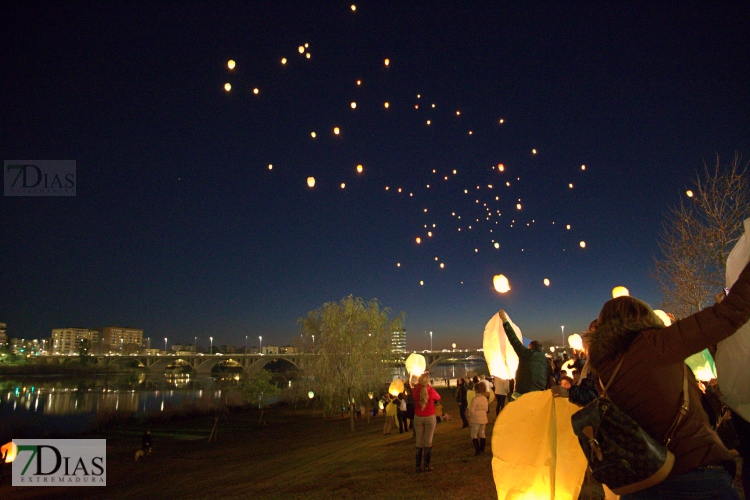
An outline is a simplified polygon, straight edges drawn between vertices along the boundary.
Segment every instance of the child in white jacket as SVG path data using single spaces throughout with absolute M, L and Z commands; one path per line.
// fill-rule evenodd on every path
M 467 414 L 471 424 L 471 436 L 475 449 L 475 456 L 484 452 L 486 443 L 485 428 L 488 422 L 487 415 L 489 404 L 488 399 L 490 395 L 485 384 L 481 383 L 476 385 L 474 389 L 476 394 L 469 406 Z

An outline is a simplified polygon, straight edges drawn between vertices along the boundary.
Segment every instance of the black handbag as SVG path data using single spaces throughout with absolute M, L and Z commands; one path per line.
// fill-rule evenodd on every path
M 606 397 L 606 393 L 623 362 L 624 355 L 615 369 L 606 386 L 601 382 L 603 389 L 601 396 L 571 416 L 573 429 L 587 458 L 589 467 L 594 479 L 610 488 L 616 495 L 625 495 L 651 487 L 665 480 L 672 469 L 675 458 L 667 447 L 680 423 L 687 413 L 689 401 L 687 375 L 687 367 L 683 365 L 683 401 L 677 416 L 663 441 L 659 442 L 642 429 L 638 423 L 621 410 L 610 400 Z

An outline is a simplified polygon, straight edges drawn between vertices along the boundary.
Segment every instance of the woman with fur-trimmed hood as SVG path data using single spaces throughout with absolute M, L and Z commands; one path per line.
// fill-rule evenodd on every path
M 607 392 L 608 397 L 655 439 L 662 441 L 676 417 L 682 402 L 684 359 L 732 335 L 750 319 L 750 264 L 743 271 L 725 300 L 666 327 L 646 303 L 629 296 L 615 298 L 605 303 L 599 315 L 596 327 L 588 337 L 590 364 L 605 385 L 622 358 L 622 364 Z M 666 480 L 658 485 L 621 498 L 626 499 L 642 499 L 659 498 L 668 491 L 672 498 L 699 498 L 682 494 L 715 493 L 701 498 L 740 499 L 728 471 L 733 472 L 735 460 L 710 426 L 707 415 L 701 406 L 700 392 L 692 372 L 688 369 L 689 409 L 668 446 L 675 456 L 673 469 Z

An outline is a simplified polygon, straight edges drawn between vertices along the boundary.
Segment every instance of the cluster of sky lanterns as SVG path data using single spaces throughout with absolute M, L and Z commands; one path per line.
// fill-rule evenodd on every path
M 497 218 L 502 216 L 501 210 L 488 207 L 487 202 L 481 203 L 479 199 L 475 199 L 474 204 L 479 206 L 485 211 L 481 218 L 496 226 L 500 223 Z M 500 279 L 498 288 L 498 275 L 493 282 L 498 292 L 504 293 L 510 290 L 509 282 L 503 275 L 499 275 Z M 305 43 L 297 48 L 298 53 L 307 59 L 311 58 L 309 43 Z M 229 72 L 233 72 L 237 66 L 237 62 L 233 59 L 229 59 L 226 64 Z M 506 164 L 498 163 L 490 167 L 503 174 L 506 170 Z M 314 188 L 316 184 L 316 179 L 310 175 L 306 180 L 308 188 Z M 473 222 L 480 222 L 480 217 L 468 215 L 462 221 Z M 332 131 L 334 136 L 341 136 L 341 127 L 333 126 Z M 358 109 L 358 102 L 352 99 L 349 103 L 349 108 L 353 110 Z M 227 93 L 233 89 L 231 82 L 225 82 L 224 88 Z M 500 243 L 492 239 L 492 245 L 496 250 L 500 250 Z M 524 208 L 519 198 L 515 209 L 520 211 Z M 391 62 L 389 58 L 383 58 L 384 67 L 389 67 Z M 364 168 L 361 164 L 357 164 L 356 169 L 357 173 L 361 174 Z M 260 89 L 256 87 L 251 89 L 254 95 L 260 95 Z M 281 65 L 285 65 L 289 62 L 287 57 L 281 57 Z M 581 249 L 586 248 L 586 242 L 582 240 L 578 244 Z M 494 184 L 487 184 L 486 189 L 490 191 L 494 190 Z M 459 109 L 455 111 L 455 117 L 460 117 L 463 111 Z M 314 130 L 309 133 L 312 139 L 317 138 L 317 134 Z M 418 236 L 414 239 L 418 245 L 422 243 L 422 238 Z M 383 108 L 390 109 L 389 101 L 384 101 Z M 431 126 L 433 118 L 428 118 L 424 123 Z M 340 182 L 339 186 L 343 190 L 348 185 L 344 182 Z M 433 231 L 426 231 L 427 238 L 433 237 Z M 354 81 L 358 87 L 362 85 L 362 80 L 358 79 Z M 504 118 L 497 118 L 497 124 L 504 124 Z M 448 174 L 441 176 L 445 182 L 450 180 Z M 550 286 L 549 279 L 545 278 L 543 282 L 545 286 Z M 512 228 L 517 225 L 515 219 L 508 225 Z M 500 196 L 493 193 L 495 201 L 501 201 Z M 532 156 L 538 153 L 536 148 L 531 148 Z M 473 225 L 467 225 L 463 229 L 473 230 Z M 351 5 L 351 12 L 357 11 L 356 5 Z M 585 171 L 587 166 L 581 163 L 580 170 Z M 688 197 L 692 197 L 693 193 L 689 189 L 686 193 Z M 505 185 L 508 189 L 511 185 L 510 181 L 505 181 Z M 273 164 L 268 163 L 268 170 L 273 170 Z M 572 190 L 574 185 L 571 181 L 567 187 Z M 436 104 L 431 102 L 431 108 L 436 109 Z M 445 263 L 440 263 L 440 269 L 445 268 Z M 565 229 L 570 230 L 572 225 L 567 224 Z M 403 189 L 399 187 L 396 192 L 402 193 Z M 469 130 L 467 134 L 472 135 L 474 130 Z M 415 104 L 414 108 L 419 110 L 419 104 Z M 426 183 L 426 189 L 430 189 L 431 185 Z M 462 227 L 457 227 L 457 231 L 461 233 Z M 416 94 L 417 99 L 421 99 L 421 94 Z M 464 189 L 464 194 L 469 194 L 468 189 Z M 414 197 L 414 192 L 409 192 L 410 197 Z M 385 190 L 389 191 L 390 187 L 385 185 Z M 478 247 L 473 251 L 478 254 Z M 476 186 L 476 190 L 480 190 L 480 186 Z M 424 214 L 429 211 L 425 207 Z M 424 285 L 424 281 L 420 281 L 420 285 Z M 438 173 L 433 168 L 433 174 Z M 491 227 L 488 232 L 494 232 Z M 458 215 L 457 220 L 463 219 Z M 454 168 L 453 175 L 457 173 Z M 530 223 L 525 223 L 528 228 Z M 516 177 L 519 182 L 520 177 Z M 454 211 L 452 216 L 456 216 Z M 425 228 L 429 227 L 425 224 Z

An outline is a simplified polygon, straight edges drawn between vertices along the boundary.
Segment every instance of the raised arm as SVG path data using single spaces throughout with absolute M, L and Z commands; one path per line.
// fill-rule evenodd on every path
M 500 310 L 498 314 L 499 314 L 500 318 L 503 323 L 503 328 L 510 343 L 517 355 L 521 357 L 526 353 L 530 352 L 522 343 L 518 338 L 514 330 L 510 324 L 508 315 L 504 310 Z
M 644 340 L 665 357 L 678 362 L 732 335 L 750 319 L 750 264 L 742 272 L 726 298 L 719 303 L 712 306 L 681 320 L 666 328 L 644 332 Z

